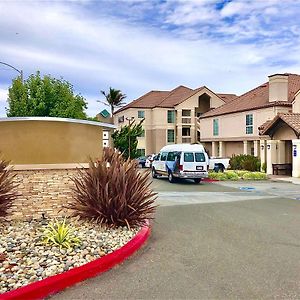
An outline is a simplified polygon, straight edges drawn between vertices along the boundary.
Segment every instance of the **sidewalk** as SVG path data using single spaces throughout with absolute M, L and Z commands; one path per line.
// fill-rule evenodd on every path
M 273 181 L 279 181 L 290 182 L 294 184 L 300 184 L 300 178 L 293 177 L 281 175 L 268 175 L 268 178 Z

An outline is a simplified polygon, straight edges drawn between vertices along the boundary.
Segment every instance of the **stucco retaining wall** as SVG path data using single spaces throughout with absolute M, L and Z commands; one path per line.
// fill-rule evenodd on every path
M 13 171 L 16 175 L 15 179 L 15 183 L 19 185 L 17 189 L 19 194 L 18 198 L 14 202 L 9 215 L 8 219 L 25 219 L 38 218 L 42 217 L 42 213 L 44 213 L 46 217 L 52 216 L 65 215 L 68 211 L 62 207 L 72 200 L 71 189 L 74 185 L 70 178 L 77 174 L 77 169 L 63 169 L 61 170 L 41 170 L 19 171 Z

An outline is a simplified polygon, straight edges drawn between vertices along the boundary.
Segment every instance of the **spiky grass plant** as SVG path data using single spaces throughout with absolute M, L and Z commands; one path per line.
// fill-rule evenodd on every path
M 16 199 L 17 195 L 16 186 L 13 182 L 13 180 L 15 176 L 16 175 L 12 173 L 12 169 L 9 166 L 9 162 L 2 159 L 0 159 L 0 217 L 4 217 L 8 215 L 8 210 L 12 205 L 13 201 Z
M 78 245 L 82 242 L 81 241 L 74 233 L 75 229 L 71 225 L 66 223 L 66 218 L 62 219 L 64 220 L 55 220 L 50 222 L 46 228 L 43 233 L 43 243 L 50 245 L 55 245 L 60 247 L 61 248 L 70 248 Z
M 104 151 L 103 158 L 95 162 L 91 161 L 88 169 L 79 169 L 77 177 L 71 178 L 75 184 L 73 191 L 74 202 L 67 206 L 73 211 L 73 216 L 78 216 L 82 219 L 93 220 L 100 224 L 106 225 L 114 227 L 121 226 L 134 227 L 132 226 L 144 225 L 147 219 L 152 219 L 156 207 L 154 204 L 156 194 L 150 189 L 149 172 L 141 173 L 137 170 L 136 162 L 132 160 L 128 159 L 124 161 L 121 154 L 112 149 Z

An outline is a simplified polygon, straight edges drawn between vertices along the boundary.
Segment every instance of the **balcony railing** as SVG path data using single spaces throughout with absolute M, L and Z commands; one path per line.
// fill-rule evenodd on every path
M 182 123 L 185 124 L 190 124 L 191 122 L 191 117 L 182 117 Z
M 182 137 L 182 143 L 191 143 L 191 137 Z

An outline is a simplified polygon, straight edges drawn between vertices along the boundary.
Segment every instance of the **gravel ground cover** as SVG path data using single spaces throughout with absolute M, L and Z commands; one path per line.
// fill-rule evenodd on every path
M 28 284 L 82 265 L 114 251 L 127 243 L 141 228 L 133 228 L 130 230 L 126 227 L 120 227 L 115 229 L 102 227 L 93 223 L 77 223 L 75 233 L 81 240 L 81 244 L 69 249 L 46 245 L 42 243 L 42 239 L 43 231 L 50 220 L 34 220 L 26 222 L 4 222 L 0 224 L 0 294 Z

